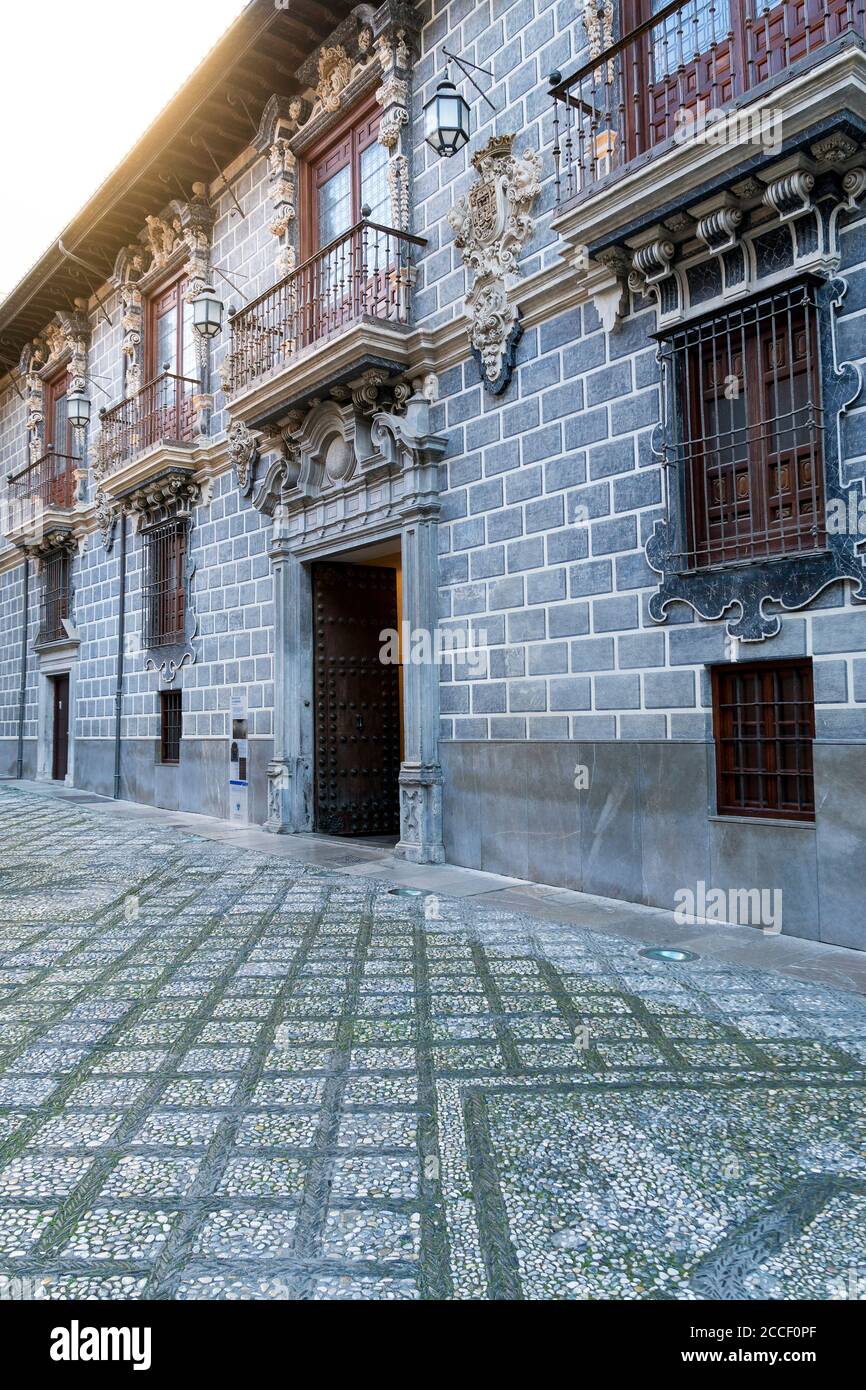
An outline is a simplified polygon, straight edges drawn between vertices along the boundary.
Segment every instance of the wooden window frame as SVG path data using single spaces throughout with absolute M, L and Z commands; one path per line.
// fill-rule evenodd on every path
M 182 690 L 159 691 L 160 711 L 160 761 L 161 765 L 176 766 L 180 764 L 180 752 L 183 735 Z
M 43 419 L 44 417 L 42 455 L 52 452 L 62 457 L 77 458 L 75 432 L 67 418 L 66 427 L 66 439 L 58 440 L 54 438 L 55 417 L 56 407 L 59 401 L 67 397 L 69 393 L 69 381 L 68 370 L 65 366 L 44 381 Z
M 813 670 L 811 658 L 770 661 L 729 663 L 711 668 L 713 731 L 716 755 L 716 810 L 718 815 L 803 822 L 815 822 L 813 743 L 815 736 Z M 777 679 L 785 672 L 798 672 L 803 692 L 798 700 L 781 698 Z M 735 703 L 735 682 L 757 677 L 760 695 L 759 702 Z M 753 722 L 758 732 L 752 735 L 736 729 L 735 709 L 755 710 Z M 796 749 L 796 768 L 779 766 L 781 752 Z M 780 799 L 780 791 L 785 784 L 796 784 L 798 798 Z M 745 794 L 748 783 L 755 783 L 761 794 L 754 798 Z M 794 735 L 780 732 L 780 723 L 797 725 Z M 753 766 L 742 753 L 751 746 L 756 752 Z M 739 778 L 740 796 L 730 794 Z M 779 713 L 787 711 L 789 716 L 782 721 Z
M 174 374 L 184 378 L 184 310 L 185 302 L 182 290 L 190 278 L 185 267 L 169 277 L 147 295 L 145 306 L 145 385 L 163 374 L 164 363 L 157 361 L 158 340 L 157 322 L 166 310 L 159 311 L 169 294 L 175 299 L 178 312 L 175 349 L 176 363 Z
M 64 623 L 69 617 L 71 582 L 71 557 L 69 551 L 62 549 L 49 552 L 43 559 L 41 613 L 39 640 L 44 643 L 58 642 L 68 640 Z M 49 582 L 56 578 L 57 582 L 49 589 Z
M 174 645 L 184 640 L 187 604 L 188 600 L 186 575 L 189 523 L 187 518 L 160 522 L 143 533 L 145 549 L 144 623 L 145 643 L 148 649 Z
M 351 168 L 352 216 L 350 226 L 361 220 L 360 173 L 360 155 L 378 139 L 381 111 L 373 96 L 355 105 L 338 125 L 332 128 L 304 155 L 300 170 L 300 205 L 304 211 L 300 224 L 300 260 L 304 261 L 321 249 L 318 234 L 318 189 L 328 180 L 319 174 L 323 164 L 331 164 L 327 177 L 331 177 L 348 164 Z
M 673 415 L 680 498 L 680 566 L 684 572 L 696 572 L 818 553 L 826 549 L 822 371 L 818 329 L 819 309 L 808 282 L 778 288 L 660 336 L 673 373 Z M 742 422 L 725 406 L 726 381 L 737 377 L 744 408 Z M 777 412 L 773 397 L 784 398 L 790 392 L 790 409 Z

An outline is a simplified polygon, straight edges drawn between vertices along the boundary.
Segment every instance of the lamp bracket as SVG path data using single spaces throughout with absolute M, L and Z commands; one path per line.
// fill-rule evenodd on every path
M 471 75 L 470 68 L 487 76 L 494 80 L 494 72 L 470 62 L 443 48 L 443 54 L 448 60 L 456 63 L 461 69 L 467 79 L 487 103 L 491 110 L 496 111 L 495 107 L 487 95 Z

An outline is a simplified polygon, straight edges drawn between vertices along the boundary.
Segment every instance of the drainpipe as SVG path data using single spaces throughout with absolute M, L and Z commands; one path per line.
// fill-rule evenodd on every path
M 120 529 L 120 563 L 118 635 L 115 698 L 115 747 L 114 770 L 114 799 L 120 799 L 121 781 L 121 726 L 124 671 L 125 617 L 126 572 L 126 518 L 125 513 L 121 508 L 119 521 Z
M 27 662 L 27 649 L 29 634 L 29 589 L 30 567 L 29 556 L 24 557 L 22 637 L 19 700 L 17 753 L 16 776 L 17 780 L 23 780 L 24 760 L 24 726 L 26 702 Z

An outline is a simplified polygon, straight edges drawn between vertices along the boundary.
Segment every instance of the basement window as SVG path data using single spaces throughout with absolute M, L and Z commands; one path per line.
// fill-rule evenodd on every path
M 716 754 L 718 814 L 812 821 L 815 816 L 813 768 L 813 743 L 815 731 L 812 663 L 808 661 L 734 663 L 712 669 L 713 720 Z
M 182 693 L 178 691 L 162 691 L 160 695 L 160 761 L 164 764 L 178 764 L 180 760 L 180 749 L 182 734 Z

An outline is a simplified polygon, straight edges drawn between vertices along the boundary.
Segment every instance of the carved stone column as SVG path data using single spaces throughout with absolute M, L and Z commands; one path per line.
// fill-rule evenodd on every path
M 439 863 L 445 861 L 442 834 L 442 772 L 438 756 L 439 706 L 439 666 L 435 660 L 422 663 L 408 661 L 404 666 L 404 757 L 399 775 L 400 795 L 400 839 L 395 851 L 398 855 L 416 863 Z M 410 632 L 428 631 L 433 638 L 438 626 L 437 580 L 438 570 L 438 523 L 435 515 L 418 517 L 405 525 L 401 533 L 403 617 L 410 625 Z
M 411 634 L 428 633 L 428 660 L 414 660 L 414 641 L 409 652 L 404 651 L 404 756 L 399 777 L 400 795 L 400 838 L 395 853 L 417 863 L 438 863 L 444 860 L 442 825 L 442 773 L 438 755 L 440 666 L 435 656 L 438 621 L 438 464 L 447 442 L 445 437 L 430 433 L 429 406 L 417 381 L 401 415 L 383 410 L 374 416 L 371 441 L 393 464 L 399 466 L 408 483 L 401 534 L 403 619 Z
M 291 549 L 282 508 L 277 507 L 269 551 L 274 585 L 274 753 L 268 765 L 268 817 L 264 828 L 275 834 L 293 833 L 311 829 L 310 813 L 312 774 L 309 746 L 311 715 L 309 693 L 305 694 L 304 674 L 311 662 L 311 652 L 304 649 L 312 644 L 310 584 L 309 574 Z
M 25 380 L 26 404 L 27 411 L 26 430 L 30 462 L 34 463 L 41 457 L 44 450 L 44 392 L 43 381 L 40 373 L 47 356 L 45 345 L 40 339 L 35 339 L 25 346 L 21 356 L 19 369 Z
M 382 72 L 382 82 L 374 95 L 382 111 L 379 127 L 378 140 L 388 152 L 387 176 L 391 206 L 391 225 L 397 230 L 410 231 L 410 203 L 409 194 L 410 172 L 409 112 L 411 105 L 411 81 L 413 58 L 414 29 L 397 7 L 392 7 L 397 13 L 391 14 L 383 7 L 377 16 L 376 53 Z

